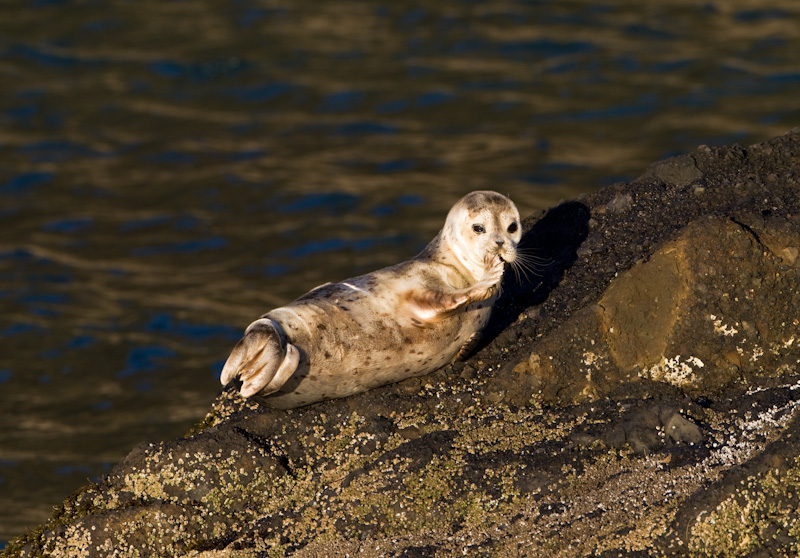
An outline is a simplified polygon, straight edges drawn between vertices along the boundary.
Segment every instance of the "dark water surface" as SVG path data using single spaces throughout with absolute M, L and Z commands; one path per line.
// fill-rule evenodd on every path
M 137 443 L 177 437 L 202 416 L 217 393 L 220 366 L 245 325 L 261 313 L 321 283 L 362 273 L 412 256 L 436 233 L 453 201 L 472 189 L 496 189 L 513 197 L 523 214 L 640 173 L 649 162 L 705 144 L 752 143 L 784 132 L 800 123 L 800 6 L 793 0 L 688 2 L 503 1 L 375 2 L 150 0 L 0 2 L 0 482 L 0 542 L 46 519 L 55 505 L 90 478 L 102 476 Z

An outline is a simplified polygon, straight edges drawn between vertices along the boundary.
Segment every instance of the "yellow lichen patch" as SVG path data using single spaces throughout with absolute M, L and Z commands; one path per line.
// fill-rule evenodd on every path
M 774 548 L 776 541 L 786 551 L 786 555 L 800 556 L 800 516 L 798 512 L 800 485 L 800 457 L 796 457 L 792 467 L 784 472 L 771 470 L 765 474 L 751 476 L 742 484 L 742 488 L 721 502 L 711 512 L 700 514 L 692 527 L 688 546 L 693 556 L 713 556 L 734 557 L 745 556 L 767 545 Z

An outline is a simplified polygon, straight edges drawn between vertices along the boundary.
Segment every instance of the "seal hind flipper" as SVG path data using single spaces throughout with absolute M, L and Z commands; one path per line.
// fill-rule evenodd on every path
M 278 390 L 288 379 L 298 366 L 300 354 L 296 347 L 286 342 L 282 329 L 279 324 L 268 318 L 261 318 L 248 326 L 244 336 L 236 345 L 224 366 L 221 375 L 221 382 L 225 385 L 238 376 L 242 381 L 241 394 L 245 397 L 249 397 L 268 387 L 270 393 Z

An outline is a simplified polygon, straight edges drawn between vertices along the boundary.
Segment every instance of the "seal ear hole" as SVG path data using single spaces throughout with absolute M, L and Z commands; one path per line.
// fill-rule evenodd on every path
M 516 221 L 510 224 L 507 229 L 507 232 L 511 234 L 515 233 L 518 229 L 518 225 Z
M 486 232 L 484 225 L 477 223 L 476 223 L 472 225 L 472 230 L 477 234 L 482 234 Z

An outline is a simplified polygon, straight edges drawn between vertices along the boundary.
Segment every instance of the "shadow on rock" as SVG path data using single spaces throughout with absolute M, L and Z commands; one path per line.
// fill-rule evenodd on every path
M 527 308 L 540 304 L 547 299 L 550 293 L 561 281 L 565 272 L 576 261 L 578 248 L 589 234 L 590 207 L 580 202 L 570 200 L 548 211 L 540 218 L 533 216 L 526 219 L 523 225 L 525 231 L 519 245 L 519 264 L 514 268 L 507 269 L 502 280 L 502 293 L 496 304 L 490 320 L 485 330 L 479 349 L 487 345 L 516 320 L 519 314 Z

